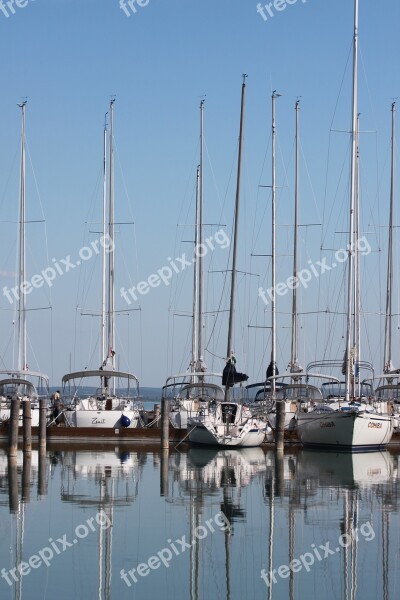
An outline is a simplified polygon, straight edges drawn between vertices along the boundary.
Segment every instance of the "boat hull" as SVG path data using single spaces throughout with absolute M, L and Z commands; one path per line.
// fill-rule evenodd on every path
M 108 411 L 104 410 L 100 411 L 94 410 L 76 410 L 68 414 L 71 426 L 80 428 L 83 427 L 91 427 L 97 429 L 101 428 L 118 429 L 126 428 L 124 429 L 137 428 L 139 417 L 137 410 L 128 410 L 120 411 L 114 410 Z M 128 426 L 122 425 L 121 420 L 122 416 L 128 417 L 130 423 Z
M 39 418 L 40 412 L 38 408 L 33 408 L 32 406 L 31 413 L 31 427 L 39 427 Z M 10 419 L 10 408 L 0 408 L 0 422 L 8 422 Z M 22 426 L 23 420 L 23 412 L 20 408 L 19 415 L 19 425 Z
M 295 425 L 294 420 L 297 412 L 287 411 L 285 413 L 284 429 L 287 430 L 291 430 L 293 429 Z M 271 412 L 269 413 L 268 414 L 268 419 L 273 430 L 277 429 L 276 428 L 276 412 Z
M 319 447 L 358 451 L 364 451 L 380 449 L 386 447 L 393 435 L 393 423 L 391 417 L 364 412 L 350 411 L 343 412 L 337 411 L 322 413 L 312 411 L 308 413 L 299 413 L 297 417 L 297 430 L 298 436 L 303 445 L 309 447 Z
M 223 431 L 223 425 L 220 432 L 218 427 L 208 427 L 202 423 L 189 423 L 188 427 L 189 433 L 188 438 L 191 443 L 201 445 L 228 447 L 253 447 L 260 446 L 264 441 L 266 432 L 265 425 L 261 428 L 255 427 L 244 432 L 237 432 L 236 428 L 232 426 L 231 433 Z

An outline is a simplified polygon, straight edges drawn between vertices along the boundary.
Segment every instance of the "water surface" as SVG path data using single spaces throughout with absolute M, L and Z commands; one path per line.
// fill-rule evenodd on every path
M 238 450 L 187 449 L 182 446 L 162 456 L 156 447 L 142 448 L 113 447 L 95 450 L 52 448 L 41 458 L 33 451 L 30 464 L 19 455 L 17 465 L 9 464 L 4 450 L 0 450 L 0 598 L 35 600 L 82 598 L 105 600 L 148 599 L 160 598 L 164 600 L 252 599 L 299 600 L 325 597 L 336 600 L 392 600 L 400 598 L 399 454 L 385 452 L 351 455 L 288 449 L 280 459 L 273 451 L 259 448 Z

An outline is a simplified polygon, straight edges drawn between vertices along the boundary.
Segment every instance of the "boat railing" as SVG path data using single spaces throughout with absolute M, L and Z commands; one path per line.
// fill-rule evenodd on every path
M 333 359 L 326 359 L 328 360 L 314 361 L 307 364 L 306 371 L 306 375 L 310 377 L 311 373 L 314 377 L 313 369 L 338 369 L 342 370 L 343 364 L 343 360 Z M 374 369 L 372 363 L 365 361 L 357 361 L 357 364 L 359 371 L 363 370 L 372 373 L 370 377 L 374 378 Z

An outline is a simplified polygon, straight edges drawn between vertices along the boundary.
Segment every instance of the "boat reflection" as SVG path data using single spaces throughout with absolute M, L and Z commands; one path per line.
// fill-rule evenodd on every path
M 367 487 L 378 484 L 384 484 L 393 478 L 395 471 L 392 456 L 386 451 L 363 453 L 346 453 L 322 452 L 310 450 L 305 450 L 300 453 L 297 469 L 300 476 L 304 474 L 316 480 L 319 486 L 325 487 L 329 486 L 358 487 Z
M 0 565 L 9 572 L 53 540 L 72 539 L 76 532 L 100 513 L 109 524 L 107 528 L 96 527 L 60 556 L 54 556 L 51 567 L 33 572 L 13 585 L 13 597 L 26 600 L 38 597 L 49 600 L 62 588 L 70 596 L 74 588 L 82 598 L 95 588 L 99 600 L 125 600 L 133 595 L 143 599 L 172 594 L 179 600 L 217 597 L 231 600 L 247 596 L 255 599 L 296 600 L 315 596 L 315 590 L 324 589 L 329 581 L 329 597 L 342 600 L 391 600 L 396 597 L 396 574 L 398 569 L 399 493 L 399 455 L 388 451 L 364 454 L 328 453 L 291 448 L 281 454 L 260 447 L 237 450 L 227 449 L 186 448 L 182 445 L 164 453 L 155 448 L 141 449 L 135 448 L 48 450 L 44 471 L 39 454 L 32 452 L 31 462 L 18 455 L 17 461 L 9 461 L 5 452 L 0 452 L 0 526 L 4 542 L 0 548 Z M 170 554 L 168 561 L 144 576 L 137 575 L 139 567 L 161 553 Z M 48 488 L 48 495 L 38 494 L 43 485 Z M 41 481 L 40 464 L 47 478 Z
M 322 452 L 291 450 L 282 455 L 256 448 L 238 451 L 190 449 L 187 455 L 170 455 L 170 502 L 189 504 L 191 529 L 190 598 L 196 600 L 204 594 L 206 584 L 200 581 L 200 573 L 212 571 L 215 566 L 207 564 L 207 541 L 195 543 L 194 531 L 206 521 L 202 516 L 210 502 L 215 506 L 217 498 L 219 508 L 231 525 L 225 532 L 225 553 L 223 573 L 224 590 L 219 589 L 220 597 L 230 599 L 242 584 L 234 566 L 241 565 L 242 579 L 246 582 L 246 551 L 253 546 L 253 541 L 247 540 L 239 526 L 252 528 L 251 513 L 257 495 L 251 494 L 252 501 L 250 507 L 244 489 L 248 487 L 261 490 L 267 511 L 259 521 L 259 533 L 252 533 L 258 544 L 264 539 L 259 571 L 263 588 L 255 585 L 255 597 L 300 600 L 306 596 L 313 597 L 314 590 L 320 588 L 329 577 L 333 597 L 351 600 L 368 598 L 370 589 L 363 571 L 366 564 L 374 564 L 375 587 L 382 590 L 384 600 L 392 597 L 395 581 L 390 575 L 395 564 L 399 498 L 398 456 L 387 451 L 364 454 Z M 258 557 L 254 556 L 250 576 L 254 577 Z M 328 548 L 333 555 L 325 557 L 323 548 Z M 176 484 L 177 477 L 180 485 L 176 492 Z M 380 566 L 376 567 L 377 552 Z M 313 561 L 310 567 L 306 560 Z
M 77 503 L 80 507 L 94 505 L 100 508 L 111 503 L 115 505 L 127 506 L 136 500 L 138 493 L 140 476 L 146 455 L 117 448 L 113 451 L 99 451 L 81 450 L 63 451 L 60 455 L 61 481 L 62 485 L 60 498 L 64 502 Z
M 387 600 L 391 599 L 390 586 L 395 584 L 394 579 L 390 580 L 390 574 L 395 564 L 394 554 L 397 535 L 395 522 L 391 522 L 391 514 L 397 513 L 399 504 L 398 455 L 393 456 L 387 451 L 361 454 L 324 452 L 303 450 L 292 456 L 273 456 L 266 478 L 265 495 L 269 510 L 268 560 L 264 573 L 268 591 L 268 598 L 282 597 L 283 575 L 288 578 L 286 591 L 291 600 L 311 595 L 319 581 L 330 579 L 330 597 L 348 599 L 381 597 Z M 277 527 L 281 532 L 283 521 L 287 521 L 286 542 L 280 537 L 277 541 L 276 533 Z M 293 569 L 283 570 L 279 571 L 279 565 L 293 565 Z M 367 582 L 373 580 L 375 588 L 373 595 Z M 380 588 L 383 596 L 377 595 Z M 398 514 L 395 518 L 398 524 Z

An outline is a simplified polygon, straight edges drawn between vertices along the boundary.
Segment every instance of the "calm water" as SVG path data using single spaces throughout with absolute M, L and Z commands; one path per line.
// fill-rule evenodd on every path
M 292 599 L 397 600 L 400 596 L 399 455 L 387 452 L 357 455 L 320 453 L 290 450 L 279 460 L 273 452 L 258 448 L 239 451 L 185 450 L 175 451 L 163 458 L 155 448 L 147 450 L 116 448 L 95 451 L 81 450 L 49 450 L 43 461 L 33 452 L 31 464 L 23 468 L 21 456 L 16 467 L 8 465 L 5 452 L 0 449 L 0 570 L 0 598 L 32 600 L 77 599 L 122 600 L 126 598 L 182 600 L 203 599 Z

